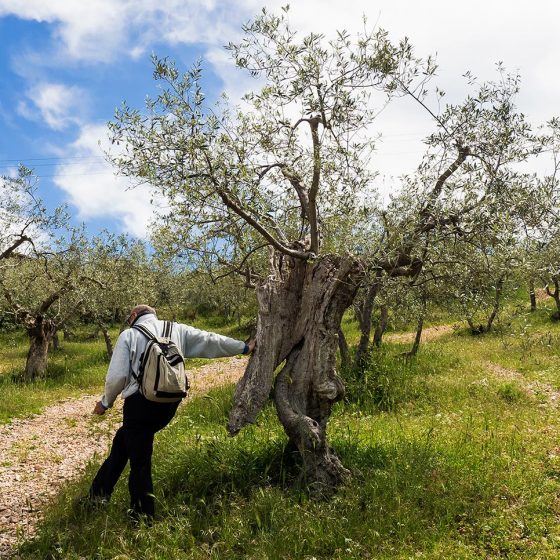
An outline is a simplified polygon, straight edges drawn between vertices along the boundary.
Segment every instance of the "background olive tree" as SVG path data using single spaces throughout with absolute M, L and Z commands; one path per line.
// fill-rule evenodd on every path
M 21 257 L 27 255 L 36 255 L 47 251 L 55 231 L 64 228 L 68 221 L 68 216 L 63 207 L 58 207 L 51 211 L 47 208 L 38 194 L 38 180 L 28 168 L 21 166 L 16 176 L 12 177 L 4 176 L 0 178 L 0 267 L 16 265 L 16 260 L 6 261 L 12 257 Z
M 5 267 L 0 276 L 0 289 L 8 309 L 17 324 L 24 328 L 29 338 L 30 345 L 25 368 L 25 379 L 29 381 L 47 374 L 48 348 L 59 328 L 77 314 L 80 307 L 91 295 L 94 290 L 103 289 L 103 285 L 95 276 L 95 264 L 92 258 L 90 240 L 80 231 L 72 231 L 66 236 L 61 236 L 51 244 L 48 253 L 18 258 L 17 266 Z
M 94 326 L 96 332 L 101 331 L 105 342 L 108 357 L 112 357 L 113 343 L 109 328 L 117 324 L 124 329 L 124 322 L 132 308 L 140 303 L 154 303 L 157 285 L 161 276 L 155 274 L 144 243 L 121 234 L 117 236 L 108 233 L 104 233 L 90 240 L 89 261 L 86 266 L 91 269 L 97 283 L 97 287 L 89 287 L 80 300 L 76 318 Z M 87 278 L 83 278 L 84 283 L 88 283 Z

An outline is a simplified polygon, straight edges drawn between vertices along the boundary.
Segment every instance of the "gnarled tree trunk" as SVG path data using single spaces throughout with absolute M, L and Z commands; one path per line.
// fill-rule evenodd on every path
M 51 321 L 40 316 L 35 318 L 34 324 L 26 329 L 30 340 L 30 346 L 27 357 L 25 371 L 25 378 L 27 382 L 46 375 L 48 359 L 48 352 L 49 344 L 56 331 L 56 328 Z
M 257 291 L 259 310 L 257 329 L 257 348 L 251 358 L 244 376 L 238 384 L 228 424 L 230 434 L 235 435 L 245 424 L 253 422 L 267 400 L 274 381 L 273 375 L 278 366 L 282 367 L 274 385 L 274 400 L 279 418 L 292 444 L 296 446 L 303 459 L 303 475 L 310 488 L 317 494 L 330 494 L 347 472 L 326 440 L 326 429 L 333 404 L 342 398 L 345 389 L 335 370 L 338 335 L 343 313 L 351 303 L 357 290 L 357 278 L 361 271 L 352 257 L 327 256 L 311 261 L 276 256 L 273 263 L 274 272 Z

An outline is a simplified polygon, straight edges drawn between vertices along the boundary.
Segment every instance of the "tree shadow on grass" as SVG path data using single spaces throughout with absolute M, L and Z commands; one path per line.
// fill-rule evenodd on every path
M 237 552 L 230 557 L 250 557 L 259 549 L 265 557 L 277 550 L 298 550 L 301 555 L 316 555 L 324 557 L 347 545 L 348 538 L 364 551 L 381 550 L 389 545 L 399 552 L 412 545 L 427 548 L 436 540 L 456 531 L 463 524 L 484 515 L 493 495 L 495 478 L 487 471 L 466 468 L 453 456 L 422 441 L 364 445 L 339 439 L 336 444 L 342 460 L 353 473 L 332 500 L 319 502 L 310 499 L 294 483 L 297 478 L 297 463 L 283 440 L 275 438 L 269 440 L 248 438 L 201 441 L 194 447 L 172 450 L 161 446 L 155 459 L 155 483 L 159 514 L 153 528 L 139 533 L 129 527 L 125 514 L 128 498 L 125 480 L 121 481 L 108 509 L 84 511 L 71 504 L 78 488 L 70 488 L 49 514 L 37 543 L 25 545 L 22 551 L 25 558 L 111 557 L 124 551 L 132 557 L 140 552 L 135 547 L 151 533 L 158 535 L 158 545 L 171 551 L 173 547 L 228 546 Z M 304 542 L 300 539 L 302 516 L 306 519 Z M 91 480 L 94 468 L 90 466 L 87 478 Z M 86 484 L 84 480 L 80 485 L 80 492 L 85 492 Z
M 304 488 L 297 484 L 298 462 L 291 454 L 292 450 L 278 443 L 258 446 L 250 451 L 240 446 L 228 454 L 221 454 L 212 446 L 206 446 L 191 455 L 176 477 L 165 481 L 163 492 L 169 502 L 170 515 L 184 507 L 189 512 L 192 535 L 196 543 L 212 545 L 224 539 L 223 532 L 243 518 L 246 527 L 239 538 L 248 544 L 259 538 L 280 548 L 293 538 L 290 533 L 299 534 L 294 525 L 302 514 L 310 517 L 306 524 L 306 544 L 301 554 L 324 556 L 344 547 L 347 538 L 369 552 L 391 546 L 398 551 L 417 546 L 428 548 L 442 538 L 463 539 L 461 532 L 465 527 L 480 523 L 487 516 L 499 486 L 499 478 L 492 466 L 470 461 L 468 455 L 456 454 L 455 450 L 436 449 L 431 442 L 422 440 L 397 442 L 391 445 L 376 444 L 365 446 L 352 441 L 337 440 L 336 446 L 342 461 L 353 473 L 331 500 L 318 502 L 309 498 Z M 187 463 L 196 461 L 202 470 Z M 298 544 L 293 542 L 290 551 Z
M 497 491 L 500 476 L 494 465 L 473 459 L 473 449 L 435 446 L 433 439 L 421 438 L 415 440 L 397 439 L 390 443 L 360 443 L 348 435 L 333 434 L 333 441 L 342 461 L 353 473 L 331 500 L 318 502 L 309 498 L 304 489 L 298 485 L 298 461 L 279 428 L 251 427 L 235 438 L 229 438 L 210 421 L 205 431 L 185 431 L 190 417 L 186 416 L 168 429 L 157 445 L 154 460 L 154 477 L 158 516 L 153 528 L 139 533 L 130 527 L 125 513 L 128 503 L 125 472 L 107 509 L 84 511 L 75 506 L 75 497 L 86 492 L 96 467 L 91 464 L 82 482 L 68 488 L 48 514 L 37 543 L 26 544 L 22 550 L 25 558 L 61 558 L 82 557 L 111 558 L 121 553 L 139 557 L 138 541 L 156 535 L 160 546 L 173 556 L 174 547 L 182 550 L 203 546 L 229 546 L 239 558 L 260 556 L 273 558 L 276 550 L 290 550 L 293 557 L 333 555 L 349 538 L 362 551 L 382 550 L 389 547 L 401 552 L 413 546 L 427 549 L 441 538 L 461 539 L 460 527 L 479 522 L 486 514 Z M 303 517 L 305 521 L 305 538 L 301 539 Z

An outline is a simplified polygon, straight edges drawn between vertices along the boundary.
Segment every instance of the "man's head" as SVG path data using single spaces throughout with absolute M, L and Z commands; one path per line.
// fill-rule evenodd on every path
M 137 319 L 141 316 L 149 314 L 153 314 L 157 316 L 156 311 L 153 307 L 145 304 L 141 304 L 134 307 L 131 311 L 127 320 L 128 326 L 132 326 Z

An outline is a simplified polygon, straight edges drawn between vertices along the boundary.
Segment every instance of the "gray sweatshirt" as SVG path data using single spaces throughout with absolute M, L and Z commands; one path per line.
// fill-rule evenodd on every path
M 148 340 L 142 333 L 135 329 L 129 328 L 121 333 L 115 346 L 108 370 L 105 386 L 105 393 L 101 401 L 104 407 L 111 407 L 120 392 L 123 398 L 130 396 L 139 390 L 138 384 L 131 372 L 137 373 L 139 369 L 140 357 L 147 346 Z M 171 338 L 176 344 L 185 358 L 212 358 L 232 356 L 246 352 L 245 343 L 219 334 L 204 331 L 179 323 L 173 323 Z M 160 320 L 152 313 L 139 317 L 134 324 L 143 326 L 156 336 L 163 336 L 164 321 Z

